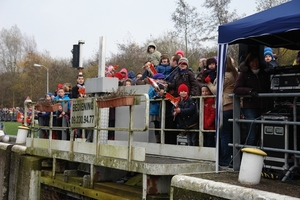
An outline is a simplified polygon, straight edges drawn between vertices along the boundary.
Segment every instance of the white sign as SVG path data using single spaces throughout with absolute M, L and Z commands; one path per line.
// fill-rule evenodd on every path
M 96 123 L 96 114 L 95 116 L 96 107 L 95 103 L 94 98 L 81 98 L 77 99 L 72 99 L 71 112 L 71 116 L 70 123 L 72 128 L 75 127 L 84 127 L 86 128 L 91 127 L 89 128 L 95 127 Z

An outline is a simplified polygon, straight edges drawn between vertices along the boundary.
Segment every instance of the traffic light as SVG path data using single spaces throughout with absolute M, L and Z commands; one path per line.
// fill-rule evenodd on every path
M 77 68 L 79 67 L 80 51 L 80 46 L 78 45 L 73 45 L 73 49 L 72 52 L 73 56 L 72 63 L 72 67 Z

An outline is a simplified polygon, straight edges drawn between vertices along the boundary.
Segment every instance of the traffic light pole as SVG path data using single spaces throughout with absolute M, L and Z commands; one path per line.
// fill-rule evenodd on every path
M 85 41 L 84 40 L 80 40 L 78 41 L 79 49 L 79 66 L 77 67 L 82 68 L 83 68 L 83 44 L 85 44 Z

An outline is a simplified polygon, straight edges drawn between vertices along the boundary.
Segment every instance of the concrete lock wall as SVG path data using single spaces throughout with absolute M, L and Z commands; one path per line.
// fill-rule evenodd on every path
M 7 200 L 16 200 L 20 199 L 25 200 L 32 200 L 39 199 L 39 175 L 41 159 L 35 156 L 30 156 L 25 154 L 26 147 L 18 145 L 8 145 L 4 143 L 0 143 L 0 195 L 0 199 Z
M 1 144 L 0 147 L 0 183 L 0 199 L 6 200 L 7 198 L 8 200 L 8 187 L 9 181 L 10 167 L 10 163 L 11 149 L 13 145 L 6 144 L 2 143 L 0 143 Z

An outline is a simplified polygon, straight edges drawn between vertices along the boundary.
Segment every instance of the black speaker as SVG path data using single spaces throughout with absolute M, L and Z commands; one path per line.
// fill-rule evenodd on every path
M 239 44 L 239 59 L 238 64 L 240 65 L 241 62 L 243 62 L 248 54 L 248 53 L 253 52 L 259 55 L 262 63 L 264 60 L 264 46 L 262 45 L 251 45 L 243 44 Z
M 262 124 L 262 143 L 263 147 L 282 149 L 293 149 L 293 145 L 292 140 L 293 139 L 292 132 L 292 127 L 288 125 L 284 124 L 276 124 L 276 121 L 289 121 L 289 117 L 277 115 L 273 113 L 273 114 L 268 115 L 264 115 L 262 116 L 262 120 L 268 120 L 275 121 L 275 123 L 273 124 Z M 267 156 L 264 161 L 265 167 L 266 168 L 285 170 L 287 170 L 292 164 L 291 154 L 287 154 L 287 157 L 285 157 L 285 153 L 281 152 L 269 151 L 266 150 Z

